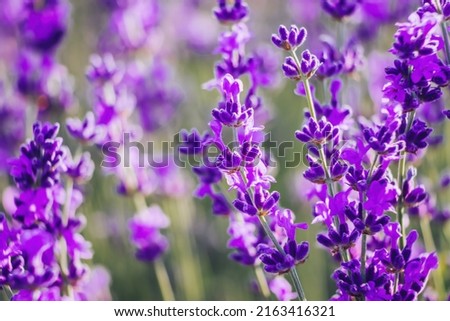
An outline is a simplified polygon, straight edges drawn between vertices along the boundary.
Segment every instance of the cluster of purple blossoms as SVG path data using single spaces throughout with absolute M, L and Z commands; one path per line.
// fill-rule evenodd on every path
M 288 50 L 289 54 L 282 69 L 286 77 L 301 82 L 296 93 L 306 97 L 308 108 L 305 114 L 305 125 L 295 133 L 296 138 L 308 145 L 308 167 L 304 173 L 304 178 L 319 186 L 307 194 L 309 199 L 316 202 L 313 208 L 314 223 L 323 223 L 327 232 L 317 235 L 317 242 L 328 249 L 341 266 L 333 274 L 338 290 L 334 300 L 415 300 L 425 289 L 430 272 L 438 267 L 438 259 L 435 253 L 417 249 L 418 234 L 414 229 L 406 236 L 406 211 L 415 212 L 430 200 L 424 185 L 415 185 L 416 171 L 412 166 L 408 171 L 406 166 L 407 156 L 421 157 L 428 144 L 428 140 L 432 130 L 425 122 L 415 117 L 415 110 L 424 103 L 437 100 L 448 83 L 448 66 L 440 59 L 439 54 L 444 47 L 444 42 L 436 27 L 443 21 L 442 11 L 429 9 L 430 4 L 426 1 L 410 18 L 408 23 L 398 24 L 394 45 L 391 51 L 397 56 L 395 67 L 386 69 L 387 83 L 384 88 L 385 98 L 379 121 L 366 122 L 356 131 L 352 129 L 351 113 L 341 106 L 335 96 L 340 87 L 338 80 L 333 81 L 330 87 L 332 94 L 330 106 L 324 105 L 315 99 L 311 79 L 316 73 L 321 82 L 324 78 L 320 69 L 330 61 L 322 60 L 315 69 L 306 69 L 307 61 L 315 61 L 306 49 L 298 56 L 295 45 L 291 50 L 291 42 L 285 34 L 286 27 L 280 26 L 279 36 L 273 35 L 272 40 L 275 46 Z M 322 1 L 323 8 L 337 19 L 352 14 L 358 1 Z M 323 67 L 322 72 L 329 70 L 328 76 L 339 76 L 339 66 L 329 66 Z M 398 177 L 394 179 L 391 168 L 396 168 Z M 293 26 L 290 30 L 304 30 Z M 396 214 L 393 218 L 390 213 Z
M 270 191 L 274 178 L 268 172 L 268 167 L 261 148 L 264 133 L 262 123 L 265 119 L 260 117 L 262 101 L 256 94 L 257 87 L 273 82 L 265 80 L 270 74 L 270 70 L 261 69 L 268 63 L 255 63 L 256 55 L 247 58 L 245 54 L 245 44 L 251 39 L 246 25 L 241 22 L 247 17 L 247 4 L 237 0 L 231 8 L 224 5 L 225 1 L 220 1 L 214 13 L 221 22 L 233 23 L 231 30 L 220 35 L 218 52 L 222 54 L 222 60 L 215 65 L 216 77 L 207 87 L 215 87 L 221 95 L 222 99 L 212 111 L 212 119 L 209 124 L 211 132 L 200 135 L 196 129 L 181 132 L 180 153 L 195 154 L 203 153 L 211 146 L 217 148 L 219 152 L 215 160 L 192 169 L 199 178 L 200 185 L 195 194 L 200 197 L 211 197 L 213 213 L 217 215 L 228 215 L 230 219 L 230 227 L 228 232 L 231 237 L 228 246 L 234 251 L 230 257 L 239 263 L 257 268 L 262 263 L 265 271 L 272 274 L 280 274 L 289 273 L 293 279 L 296 293 L 292 293 L 292 286 L 278 277 L 269 282 L 269 287 L 279 299 L 305 298 L 295 266 L 305 261 L 309 252 L 309 244 L 305 242 L 297 243 L 295 233 L 298 228 L 305 229 L 307 225 L 294 223 L 295 216 L 290 210 L 284 209 L 279 204 L 280 194 L 276 191 Z M 299 46 L 305 36 L 305 30 L 291 29 L 290 33 L 286 28 L 280 30 L 280 36 L 276 38 L 278 45 L 286 49 Z M 244 103 L 239 96 L 244 92 L 243 82 L 239 78 L 247 74 L 251 81 Z M 230 191 L 234 191 L 236 195 L 232 201 L 228 201 L 221 188 L 224 178 Z M 234 141 L 228 145 L 224 139 L 226 131 L 232 131 Z M 315 69 L 313 63 L 305 55 L 305 68 Z M 261 292 L 263 286 L 259 279 Z
M 100 39 L 99 54 L 92 55 L 86 74 L 92 89 L 92 111 L 87 113 L 84 120 L 70 118 L 67 123 L 69 133 L 82 143 L 101 147 L 104 154 L 103 164 L 105 172 L 115 177 L 117 184 L 116 192 L 120 195 L 129 197 L 134 203 L 135 214 L 128 222 L 130 240 L 136 250 L 135 255 L 138 260 L 145 262 L 153 262 L 159 274 L 166 273 L 162 256 L 169 250 L 169 241 L 161 231 L 170 225 L 170 220 L 158 205 L 147 205 L 147 199 L 152 196 L 160 195 L 173 198 L 186 193 L 187 184 L 183 175 L 175 164 L 171 155 L 159 154 L 152 150 L 153 154 L 148 155 L 135 145 L 154 134 L 160 129 L 168 125 L 175 115 L 182 98 L 181 90 L 173 85 L 172 72 L 165 58 L 166 52 L 158 52 L 159 45 L 151 42 L 159 36 L 157 28 L 160 21 L 160 5 L 157 1 L 138 0 L 134 1 L 116 1 L 108 2 L 110 18 L 108 25 Z M 165 300 L 174 300 L 169 281 L 168 289 L 161 289 Z M 149 59 L 140 59 L 142 52 L 147 52 Z M 150 164 L 150 156 L 155 164 Z
M 92 298 L 85 286 L 86 281 L 90 276 L 89 268 L 84 261 L 92 258 L 91 246 L 80 233 L 85 224 L 85 217 L 77 212 L 83 200 L 80 184 L 90 179 L 94 165 L 88 156 L 71 158 L 69 149 L 62 145 L 62 139 L 58 137 L 59 125 L 35 123 L 33 127 L 33 138 L 23 145 L 19 157 L 11 160 L 11 175 L 15 182 L 18 190 L 14 202 L 14 209 L 10 217 L 0 213 L 0 287 L 6 287 L 13 293 L 12 300 L 86 300 Z
M 28 121 L 27 125 L 29 129 L 37 117 L 40 119 L 45 118 L 50 111 L 59 113 L 73 104 L 73 81 L 66 67 L 60 63 L 56 57 L 56 53 L 68 29 L 70 10 L 70 6 L 67 0 L 46 0 L 42 1 L 34 0 L 5 0 L 0 8 L 2 36 L 2 40 L 10 50 L 0 53 L 1 57 L 5 62 L 5 77 L 0 84 L 2 95 L 1 109 L 2 121 L 19 117 Z M 14 155 L 13 151 L 17 149 L 25 136 L 25 127 L 15 129 L 11 132 L 7 126 L 1 126 L 0 136 L 10 136 L 8 143 L 0 147 L 0 153 L 8 158 Z M 2 168 L 7 169 L 6 164 L 2 164 Z M 3 83 L 7 79 L 11 81 Z

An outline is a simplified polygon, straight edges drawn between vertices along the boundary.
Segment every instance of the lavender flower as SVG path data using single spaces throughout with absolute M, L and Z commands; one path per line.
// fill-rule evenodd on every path
M 129 222 L 129 228 L 131 232 L 131 238 L 132 242 L 137 248 L 136 256 L 139 260 L 146 261 L 153 261 L 159 258 L 162 254 L 168 250 L 168 241 L 160 232 L 160 230 L 168 227 L 170 223 L 168 218 L 156 204 L 135 215 Z
M 272 34 L 272 41 L 276 46 L 285 50 L 289 51 L 293 50 L 294 51 L 303 44 L 307 36 L 306 28 L 301 28 L 299 29 L 296 25 L 292 25 L 289 30 L 283 25 L 280 25 L 278 32 L 278 35 Z
M 12 300 L 57 300 L 70 299 L 81 300 L 85 297 L 79 284 L 89 275 L 89 269 L 83 260 L 92 258 L 91 246 L 79 233 L 85 223 L 84 217 L 75 213 L 82 202 L 82 195 L 78 188 L 73 187 L 65 192 L 61 179 L 76 180 L 77 184 L 82 184 L 81 175 L 63 176 L 69 173 L 72 164 L 66 165 L 66 147 L 62 146 L 62 139 L 57 137 L 59 125 L 36 123 L 33 127 L 33 138 L 22 146 L 20 156 L 11 162 L 11 173 L 20 192 L 15 201 L 16 208 L 12 216 L 15 228 L 11 230 L 5 222 L 4 216 L 1 216 L 0 228 L 6 235 L 7 239 L 0 239 L 0 249 L 3 256 L 0 260 L 2 271 L 0 284 L 9 286 L 15 293 Z M 84 175 L 83 180 L 88 180 L 90 175 Z M 84 158 L 89 159 L 86 153 Z
M 348 16 L 352 15 L 355 11 L 357 7 L 361 0 L 322 0 L 321 2 L 323 10 L 336 19 L 341 19 Z
M 234 0 L 230 6 L 227 2 L 227 0 L 218 0 L 218 7 L 213 10 L 214 14 L 218 20 L 222 23 L 228 24 L 229 23 L 234 24 L 244 19 L 248 16 L 248 6 L 244 1 L 240 0 Z

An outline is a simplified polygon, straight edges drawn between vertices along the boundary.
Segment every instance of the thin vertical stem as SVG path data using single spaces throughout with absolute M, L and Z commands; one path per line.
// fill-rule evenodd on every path
M 402 193 L 403 185 L 406 174 L 407 151 L 406 153 L 405 149 L 401 154 L 399 164 L 397 176 L 397 180 L 400 191 L 400 193 L 397 205 L 397 220 L 400 226 L 400 230 L 401 236 L 399 240 L 399 246 L 402 250 L 405 245 L 405 239 L 404 214 L 404 201 Z M 408 119 L 407 128 L 406 126 L 405 133 L 407 133 L 411 128 L 414 120 L 415 114 L 415 110 L 407 115 Z M 397 291 L 400 278 L 400 272 L 396 272 L 395 274 L 394 289 L 395 293 Z
M 449 65 L 450 63 L 450 41 L 447 29 L 447 25 L 444 19 L 443 22 L 441 24 L 441 30 L 443 35 L 445 47 L 445 56 L 447 65 Z
M 402 249 L 405 245 L 405 234 L 403 218 L 404 212 L 403 196 L 400 191 L 400 194 L 397 206 L 397 219 L 400 226 L 401 238 L 400 236 L 399 245 Z M 406 173 L 406 169 L 407 155 L 406 151 L 402 151 L 400 158 L 398 171 L 397 176 L 398 185 L 401 192 L 402 189 Z M 411 128 L 414 120 L 415 114 L 415 110 L 408 115 L 408 121 L 407 126 L 405 132 L 406 134 Z
M 159 259 L 158 259 L 153 262 L 157 278 L 162 295 L 163 299 L 166 301 L 173 301 L 175 300 L 167 270 L 165 266 L 163 261 Z
M 261 265 L 258 265 L 254 267 L 256 277 L 259 287 L 260 291 L 264 298 L 266 298 L 266 299 L 270 297 L 270 291 L 268 283 L 263 271 L 261 267 Z

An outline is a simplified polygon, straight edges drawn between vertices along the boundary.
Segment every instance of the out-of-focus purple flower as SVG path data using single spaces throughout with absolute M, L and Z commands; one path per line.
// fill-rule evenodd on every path
M 446 188 L 450 186 L 450 173 L 448 172 L 447 172 L 443 174 L 440 181 L 440 186 L 444 188 Z
M 180 153 L 187 154 L 197 154 L 203 152 L 206 143 L 209 142 L 209 134 L 206 133 L 202 135 L 199 133 L 197 129 L 193 129 L 190 133 L 185 130 L 180 131 L 180 144 L 179 149 Z
M 257 86 L 268 87 L 276 86 L 279 82 L 279 78 L 277 74 L 277 71 L 279 67 L 280 59 L 281 59 L 279 53 L 271 47 L 267 46 L 259 46 L 253 51 L 252 56 L 248 59 L 247 63 L 248 71 L 252 77 L 253 87 Z
M 78 159 L 72 159 L 69 152 L 66 152 L 65 165 L 66 163 L 67 169 L 66 174 L 72 178 L 77 184 L 81 184 L 90 180 L 92 176 L 94 171 L 95 165 L 91 158 L 90 153 L 86 152 L 81 155 Z
M 43 113 L 50 110 L 58 110 L 62 108 L 66 109 L 71 106 L 74 100 L 73 90 L 73 80 L 66 67 L 56 61 L 54 57 L 50 55 L 40 55 L 29 50 L 22 50 L 17 60 L 17 66 L 16 70 L 17 76 L 16 85 L 18 92 L 34 100 L 37 106 L 39 112 Z
M 152 132 L 168 124 L 174 118 L 182 100 L 182 91 L 174 83 L 171 69 L 169 64 L 165 63 L 161 58 L 155 57 L 151 65 L 147 66 L 140 63 L 129 64 L 127 68 L 127 73 L 124 85 L 132 92 L 136 99 L 136 108 L 139 113 L 140 118 L 143 129 L 147 132 Z
M 430 55 L 436 52 L 442 48 L 443 44 L 442 38 L 434 33 L 436 27 L 439 23 L 439 21 L 435 15 L 426 14 L 421 18 L 416 15 L 411 15 L 409 22 L 397 24 L 398 29 L 394 36 L 395 40 L 391 52 L 396 55 L 401 59 L 416 58 L 420 56 Z
M 116 77 L 116 78 L 121 77 L 119 70 L 113 55 L 109 53 L 105 53 L 103 56 L 95 54 L 90 57 L 90 64 L 87 69 L 86 73 L 86 77 L 91 81 L 99 82 L 104 81 L 108 81 Z
M 200 167 L 197 167 L 193 168 L 194 174 L 195 172 L 200 179 L 202 183 L 208 184 L 212 184 L 217 183 L 222 179 L 222 174 L 218 169 L 214 167 L 209 167 L 204 166 Z
M 83 295 L 85 300 L 90 301 L 108 301 L 112 300 L 112 297 L 109 288 L 111 281 L 111 277 L 107 269 L 102 266 L 98 265 L 92 268 L 88 276 L 82 283 L 80 287 L 80 291 Z
M 218 7 L 214 8 L 213 12 L 216 17 L 221 23 L 228 24 L 235 24 L 247 18 L 249 10 L 247 4 L 242 0 L 233 0 L 230 5 L 230 1 L 224 0 L 218 0 Z
M 129 51 L 133 51 L 143 47 L 150 38 L 151 32 L 158 24 L 160 20 L 160 6 L 157 0 L 137 0 L 135 1 L 126 2 L 124 6 L 113 11 L 109 23 L 108 27 L 101 38 L 100 47 L 103 52 L 108 52 L 121 53 Z
M 24 10 L 22 19 L 19 24 L 20 35 L 24 44 L 37 50 L 45 52 L 53 50 L 60 42 L 67 31 L 68 19 L 70 12 L 70 5 L 68 1 L 64 0 L 46 0 L 42 1 L 32 0 L 26 0 L 24 3 Z
M 168 218 L 164 213 L 156 204 L 152 206 L 143 210 L 135 215 L 129 222 L 129 229 L 131 233 L 131 241 L 137 248 L 136 256 L 139 260 L 146 261 L 153 261 L 160 257 L 169 247 L 168 239 L 160 233 L 160 230 L 168 227 L 170 223 Z
M 361 0 L 321 0 L 322 7 L 324 10 L 326 12 L 336 19 L 341 19 L 348 16 L 352 15 L 355 11 Z
M 292 291 L 292 287 L 290 284 L 284 277 L 280 276 L 276 276 L 275 278 L 270 281 L 269 282 L 269 288 L 272 293 L 276 296 L 278 300 L 283 301 L 289 301 L 294 299 L 298 297 L 296 293 Z
M 8 167 L 7 160 L 12 157 L 22 141 L 24 140 L 25 132 L 23 126 L 18 126 L 19 123 L 22 122 L 25 117 L 25 106 L 23 102 L 13 95 L 8 95 L 5 91 L 1 82 L 0 83 L 0 142 L 1 140 L 0 149 L 0 170 L 6 170 Z
M 307 31 L 304 27 L 299 28 L 295 25 L 291 25 L 289 31 L 284 25 L 280 25 L 278 31 L 278 35 L 274 34 L 272 36 L 272 41 L 274 45 L 285 50 L 290 51 L 294 51 L 304 43 L 306 39 L 307 35 Z
M 258 253 L 256 247 L 261 241 L 261 234 L 256 225 L 251 222 L 232 220 L 228 229 L 228 234 L 230 235 L 230 239 L 227 245 L 229 248 L 234 250 L 234 252 L 230 254 L 230 258 L 239 263 L 245 265 L 254 265 L 258 258 Z
M 76 139 L 88 144 L 93 144 L 101 142 L 104 138 L 106 134 L 105 127 L 96 124 L 95 117 L 92 112 L 87 112 L 84 121 L 77 118 L 69 118 L 66 120 L 66 124 L 68 132 Z

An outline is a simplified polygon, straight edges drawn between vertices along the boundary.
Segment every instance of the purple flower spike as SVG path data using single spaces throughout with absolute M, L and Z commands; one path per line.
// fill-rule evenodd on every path
M 312 143 L 316 145 L 321 145 L 329 141 L 336 139 L 339 133 L 339 128 L 335 127 L 323 117 L 318 122 L 314 119 L 310 118 L 308 122 L 302 129 L 295 132 L 296 138 L 301 141 L 305 143 Z
M 293 50 L 294 51 L 304 43 L 307 37 L 307 30 L 303 27 L 299 29 L 296 25 L 292 25 L 289 31 L 284 25 L 280 25 L 278 35 L 274 34 L 272 36 L 272 41 L 276 46 L 285 50 L 289 51 Z
M 218 0 L 218 6 L 212 11 L 216 17 L 221 23 L 228 24 L 235 24 L 246 18 L 248 15 L 249 9 L 248 11 L 248 6 L 244 1 L 240 0 L 234 0 L 234 3 L 231 5 L 227 4 L 230 2 L 227 0 Z
M 56 137 L 59 130 L 59 124 L 54 125 L 47 123 L 43 124 L 35 123 L 33 127 L 34 138 L 26 144 L 21 147 L 21 154 L 18 158 L 11 161 L 11 175 L 20 189 L 25 190 L 32 188 L 34 186 L 49 187 L 55 185 L 59 180 L 60 172 L 66 170 L 63 160 L 64 154 L 61 148 L 62 139 Z
M 278 276 L 269 282 L 269 287 L 271 292 L 281 301 L 289 301 L 294 299 L 298 297 L 296 293 L 292 291 L 292 288 L 290 284 L 285 278 L 281 276 Z

